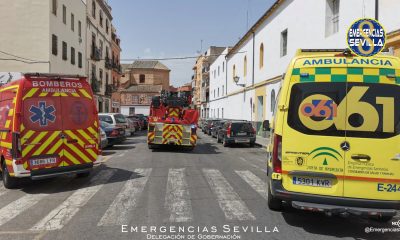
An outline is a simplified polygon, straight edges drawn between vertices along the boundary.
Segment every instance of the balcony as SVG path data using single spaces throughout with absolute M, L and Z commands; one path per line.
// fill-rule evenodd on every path
M 108 69 L 112 69 L 112 62 L 107 56 L 105 59 L 105 68 Z
M 114 86 L 111 84 L 107 84 L 109 85 L 106 85 L 105 95 L 107 96 L 111 96 L 114 91 Z
M 122 74 L 122 70 L 121 65 L 115 62 L 113 63 L 112 64 L 112 68 L 119 73 Z
M 97 45 L 92 45 L 91 52 L 91 59 L 95 61 L 100 61 L 101 59 L 101 51 L 100 49 L 95 46 Z
M 95 94 L 96 93 L 100 92 L 100 85 L 101 87 L 100 81 L 97 80 L 96 76 L 92 75 L 91 80 L 91 84 L 92 90 Z

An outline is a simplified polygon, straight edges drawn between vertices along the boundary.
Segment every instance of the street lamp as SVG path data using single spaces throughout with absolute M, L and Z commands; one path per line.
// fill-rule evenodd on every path
M 245 87 L 245 84 L 240 84 L 238 83 L 240 79 L 241 78 L 237 76 L 236 75 L 233 79 L 237 86 L 244 87 Z

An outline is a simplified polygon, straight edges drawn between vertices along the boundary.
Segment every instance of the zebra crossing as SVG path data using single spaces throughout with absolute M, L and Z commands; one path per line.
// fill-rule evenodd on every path
M 99 171 L 93 176 L 79 189 L 72 192 L 66 199 L 53 209 L 49 209 L 49 213 L 44 213 L 33 226 L 27 226 L 27 230 L 34 231 L 48 231 L 59 230 L 68 225 L 96 194 L 103 190 L 103 188 L 118 171 L 115 169 L 104 169 Z M 132 219 L 133 213 L 145 191 L 152 172 L 152 168 L 135 169 L 135 170 L 124 183 L 121 183 L 121 188 L 109 205 L 98 222 L 93 224 L 98 227 L 113 226 L 119 226 L 123 224 L 128 224 Z M 166 189 L 165 193 L 164 206 L 165 210 L 168 214 L 166 221 L 172 223 L 180 223 L 191 222 L 196 219 L 193 209 L 187 176 L 187 169 L 183 168 L 167 169 Z M 219 207 L 227 220 L 234 221 L 254 221 L 256 218 L 246 204 L 235 190 L 233 186 L 220 170 L 214 169 L 202 169 L 201 173 L 218 203 Z M 0 205 L 0 230 L 4 224 L 12 222 L 18 216 L 31 210 L 41 201 L 45 201 L 50 194 L 32 194 L 26 193 L 25 195 L 4 206 Z M 266 198 L 265 185 L 264 181 L 250 171 L 234 171 L 234 176 L 252 189 L 255 194 L 259 194 L 262 198 Z M 1 205 L 1 197 L 8 193 L 12 193 L 12 191 L 2 188 L 0 191 L 0 203 Z

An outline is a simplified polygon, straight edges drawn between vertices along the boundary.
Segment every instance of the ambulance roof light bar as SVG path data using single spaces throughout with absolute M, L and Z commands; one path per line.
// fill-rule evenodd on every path
M 80 75 L 66 74 L 62 74 L 44 73 L 23 73 L 24 76 L 28 78 L 51 78 L 60 80 L 63 79 L 84 79 L 87 77 Z

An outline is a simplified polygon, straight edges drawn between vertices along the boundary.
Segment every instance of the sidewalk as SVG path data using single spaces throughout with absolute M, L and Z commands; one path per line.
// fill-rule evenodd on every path
M 269 143 L 269 138 L 265 138 L 257 135 L 256 138 L 256 145 L 260 146 L 264 148 L 266 148 Z

